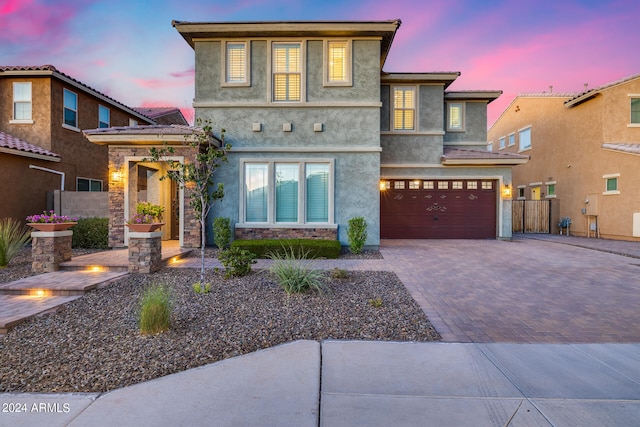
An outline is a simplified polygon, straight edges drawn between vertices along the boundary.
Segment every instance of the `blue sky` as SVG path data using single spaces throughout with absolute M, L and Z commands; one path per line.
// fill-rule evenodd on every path
M 185 109 L 191 106 L 193 98 L 193 51 L 171 25 L 172 20 L 212 22 L 227 21 L 346 20 L 402 20 L 384 70 L 397 72 L 460 71 L 462 76 L 451 86 L 451 90 L 483 89 L 504 91 L 503 95 L 489 106 L 490 125 L 518 93 L 548 91 L 551 84 L 554 92 L 582 92 L 585 82 L 592 88 L 640 72 L 640 58 L 637 48 L 640 37 L 640 2 L 632 0 L 605 1 L 577 0 L 500 1 L 490 0 L 409 1 L 359 0 L 345 1 L 273 0 L 206 1 L 66 0 L 0 0 L 0 65 L 35 65 L 52 64 L 60 70 L 130 106 L 174 106 Z

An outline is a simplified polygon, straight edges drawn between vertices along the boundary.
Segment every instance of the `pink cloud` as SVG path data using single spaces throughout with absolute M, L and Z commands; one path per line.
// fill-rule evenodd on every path
M 192 79 L 194 79 L 195 75 L 195 70 L 196 69 L 192 68 L 190 69 L 178 72 L 171 72 L 170 75 L 177 78 L 188 77 Z

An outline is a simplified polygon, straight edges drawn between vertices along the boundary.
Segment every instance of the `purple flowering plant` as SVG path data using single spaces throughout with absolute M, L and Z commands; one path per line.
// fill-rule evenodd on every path
M 78 221 L 76 217 L 71 218 L 71 217 L 64 215 L 60 216 L 55 214 L 54 210 L 50 210 L 48 214 L 45 210 L 42 214 L 31 215 L 26 217 L 26 221 L 29 223 L 60 223 L 73 222 Z
M 155 216 L 154 215 L 139 213 L 135 213 L 133 217 L 129 219 L 128 223 L 131 224 L 149 224 L 158 222 Z

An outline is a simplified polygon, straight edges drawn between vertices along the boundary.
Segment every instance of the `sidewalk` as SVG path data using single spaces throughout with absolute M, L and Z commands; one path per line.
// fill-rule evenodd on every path
M 640 416 L 640 371 L 638 367 L 639 344 L 556 344 L 548 345 L 514 344 L 418 343 L 343 341 L 297 341 L 103 394 L 0 394 L 0 405 L 9 408 L 25 408 L 25 412 L 0 412 L 0 425 L 23 426 L 193 426 L 200 425 L 223 426 L 498 426 L 635 426 Z

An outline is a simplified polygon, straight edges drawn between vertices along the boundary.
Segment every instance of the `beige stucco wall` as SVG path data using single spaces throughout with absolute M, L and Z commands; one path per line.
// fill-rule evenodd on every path
M 630 240 L 640 240 L 633 236 L 633 213 L 640 213 L 640 156 L 605 150 L 601 144 L 615 142 L 640 144 L 640 127 L 629 127 L 630 93 L 640 93 L 640 78 L 604 90 L 593 98 L 572 108 L 565 107 L 563 103 L 572 97 L 557 95 L 521 96 L 516 98 L 490 130 L 488 134 L 488 141 L 493 143 L 493 151 L 499 151 L 499 138 L 516 132 L 515 147 L 508 147 L 503 151 L 518 152 L 518 130 L 531 126 L 531 149 L 520 153 L 531 156 L 527 164 L 514 167 L 513 171 L 514 197 L 517 197 L 517 186 L 526 185 L 525 198 L 531 198 L 532 183 L 541 183 L 541 192 L 546 196 L 546 183 L 555 181 L 556 193 L 553 203 L 559 206 L 559 216 L 572 218 L 572 234 L 587 236 L 588 220 L 582 209 L 596 213 L 601 237 Z M 602 175 L 620 174 L 618 181 L 620 194 L 604 195 L 606 182 Z

